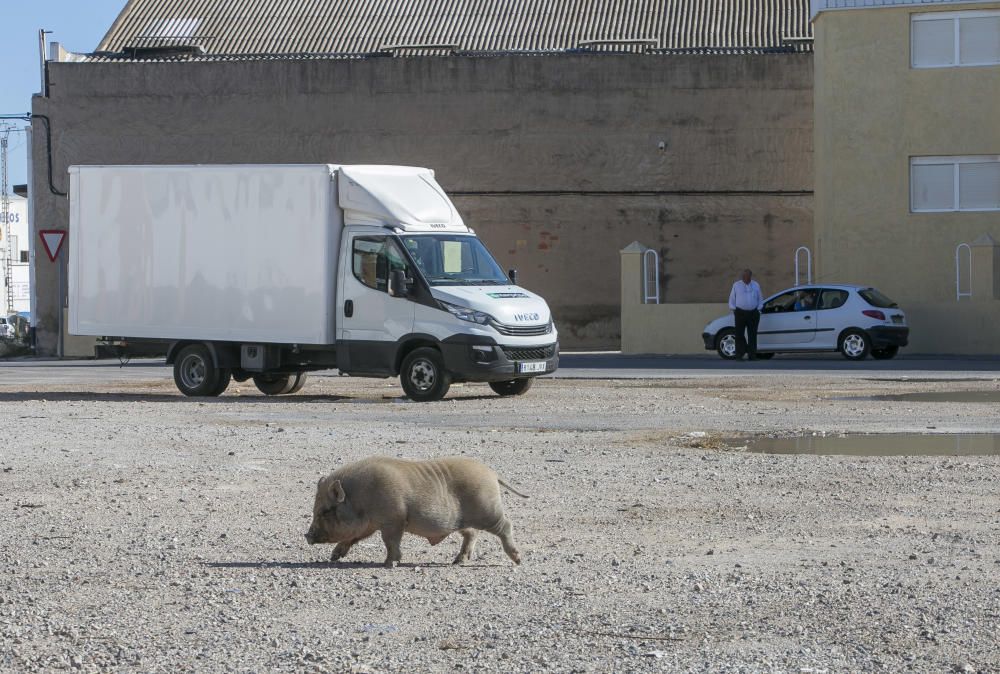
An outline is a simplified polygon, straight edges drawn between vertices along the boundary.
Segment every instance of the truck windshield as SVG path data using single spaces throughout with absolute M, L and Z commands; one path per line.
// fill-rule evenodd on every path
M 506 275 L 480 240 L 474 236 L 466 235 L 430 234 L 404 236 L 400 237 L 409 254 L 430 285 L 506 285 L 510 283 Z

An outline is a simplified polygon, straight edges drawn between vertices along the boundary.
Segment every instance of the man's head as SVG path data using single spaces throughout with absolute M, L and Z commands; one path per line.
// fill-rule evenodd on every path
M 744 283 L 749 284 L 752 278 L 752 271 L 749 269 L 744 269 L 741 274 L 741 278 Z

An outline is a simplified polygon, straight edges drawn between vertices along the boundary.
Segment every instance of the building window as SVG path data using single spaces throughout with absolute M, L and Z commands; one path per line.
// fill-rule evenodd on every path
M 911 15 L 911 64 L 913 68 L 963 67 L 993 65 L 1000 64 L 1000 11 L 924 12 Z
M 983 155 L 977 156 L 945 157 L 911 157 L 911 212 L 991 211 L 1000 210 L 1000 155 L 992 156 Z
M 29 261 L 29 251 L 25 250 L 21 250 L 23 251 L 20 251 L 20 262 L 23 263 L 28 263 Z

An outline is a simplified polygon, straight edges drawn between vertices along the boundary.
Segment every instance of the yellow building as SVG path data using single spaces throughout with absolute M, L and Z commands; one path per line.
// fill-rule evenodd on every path
M 1000 1 L 981 2 L 878 0 L 812 0 L 815 47 L 815 262 L 819 281 L 873 284 L 898 301 L 911 319 L 911 353 L 1000 353 L 1000 158 Z

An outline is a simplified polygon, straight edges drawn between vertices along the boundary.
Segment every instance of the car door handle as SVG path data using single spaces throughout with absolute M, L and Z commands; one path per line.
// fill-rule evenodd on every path
M 811 320 L 811 315 L 807 315 L 803 317 L 803 320 Z
M 353 305 L 353 300 L 346 300 L 344 306 L 344 313 L 345 317 L 352 317 L 353 313 L 354 303 Z

